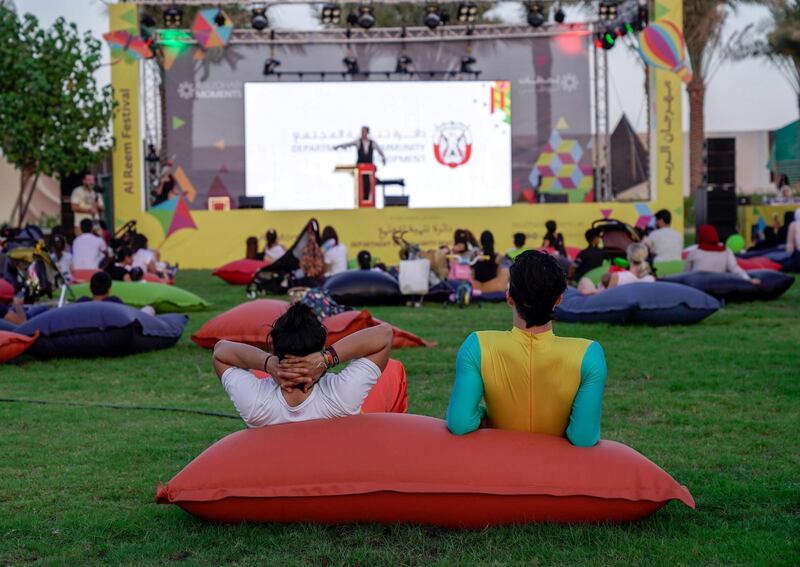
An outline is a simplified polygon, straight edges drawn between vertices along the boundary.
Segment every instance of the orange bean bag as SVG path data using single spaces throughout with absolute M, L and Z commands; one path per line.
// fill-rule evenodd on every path
M 755 257 L 753 258 L 737 258 L 736 260 L 738 265 L 745 270 L 757 270 L 761 269 L 781 271 L 782 265 L 766 257 Z
M 4 279 L 0 278 L 0 303 L 11 303 L 15 295 L 15 291 L 13 286 L 9 282 Z
M 270 331 L 275 320 L 288 309 L 289 303 L 281 300 L 259 299 L 239 305 L 207 321 L 191 338 L 195 343 L 204 348 L 213 348 L 218 341 L 223 339 L 250 344 L 261 348 L 265 346 L 267 335 Z M 323 323 L 328 331 L 327 346 L 357 331 L 380 324 L 380 320 L 374 319 L 368 311 L 347 311 L 324 319 Z M 393 347 L 398 348 L 418 346 L 430 346 L 434 345 L 407 331 L 394 327 Z
M 380 413 L 384 412 L 395 413 L 405 413 L 408 407 L 407 384 L 405 369 L 402 363 L 394 359 L 390 359 L 386 367 L 376 383 L 370 391 L 361 408 L 361 413 Z M 271 379 L 268 373 L 254 369 L 250 371 L 258 378 Z
M 83 283 L 89 283 L 93 275 L 102 270 L 96 269 L 81 269 L 79 270 L 75 270 L 71 272 L 72 279 L 72 283 L 78 284 Z M 143 276 L 143 280 L 155 283 L 161 283 L 169 285 L 174 285 L 174 279 L 163 279 L 151 273 L 145 273 Z
M 177 504 L 187 512 L 205 520 L 220 522 L 312 522 L 328 524 L 363 522 L 428 524 L 454 528 L 481 528 L 492 525 L 544 522 L 594 522 L 639 520 L 655 512 L 674 499 L 694 509 L 694 502 L 688 490 L 674 481 L 665 471 L 631 448 L 609 440 L 590 448 L 575 448 L 565 438 L 488 428 L 463 436 L 450 435 L 443 420 L 418 415 L 383 413 L 279 425 L 236 432 L 217 442 L 190 463 L 167 484 L 157 487 L 156 502 Z
M 257 271 L 271 264 L 271 261 L 265 260 L 242 259 L 227 263 L 214 271 L 213 274 L 229 284 L 238 285 L 248 285 Z
M 37 332 L 32 336 L 28 336 L 8 331 L 0 331 L 0 363 L 5 363 L 23 354 L 27 349 L 31 347 L 40 334 Z

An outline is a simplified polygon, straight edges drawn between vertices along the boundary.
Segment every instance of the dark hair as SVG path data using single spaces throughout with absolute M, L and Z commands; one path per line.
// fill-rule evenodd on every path
M 665 209 L 661 209 L 655 213 L 655 219 L 660 220 L 669 226 L 671 223 L 672 216 L 669 211 Z
M 372 258 L 370 251 L 363 250 L 357 253 L 357 260 L 360 270 L 371 270 Z
M 63 235 L 59 234 L 51 234 L 51 247 L 56 256 L 57 259 L 61 259 L 66 248 L 66 240 Z
M 84 218 L 80 223 L 80 228 L 82 233 L 89 233 L 91 232 L 93 227 L 93 223 L 91 219 Z
M 250 259 L 253 260 L 257 259 L 258 251 L 258 240 L 255 236 L 251 236 L 246 239 L 246 259 Z
M 336 231 L 332 226 L 329 225 L 324 228 L 322 232 L 321 239 L 323 243 L 329 240 L 333 239 L 337 245 L 339 241 L 338 235 Z
M 525 245 L 526 239 L 527 239 L 525 234 L 521 232 L 518 232 L 513 235 L 513 242 L 515 247 L 520 248 Z
M 266 248 L 268 249 L 273 247 L 277 241 L 277 233 L 275 229 L 268 229 L 266 232 Z
M 128 246 L 123 246 L 119 248 L 118 247 L 115 258 L 116 262 L 122 262 L 124 259 L 133 255 L 132 251 Z
M 456 229 L 453 238 L 454 244 L 467 244 L 468 240 L 467 231 L 464 229 Z
M 553 233 L 557 230 L 557 226 L 556 221 L 552 220 L 548 220 L 545 224 L 546 230 L 547 228 L 548 233 Z
M 481 233 L 480 240 L 481 248 L 483 249 L 483 253 L 493 258 L 495 253 L 494 246 L 494 239 L 493 235 L 490 230 L 486 230 Z
M 142 234 L 138 233 L 132 237 L 132 248 L 134 252 L 135 252 L 141 249 L 146 249 L 148 245 L 147 237 Z
M 304 356 L 323 349 L 327 336 L 327 331 L 312 310 L 303 303 L 295 303 L 283 315 L 276 320 L 268 338 L 272 352 L 281 359 L 287 355 Z
M 370 129 L 368 126 L 362 126 L 362 130 L 366 130 L 367 133 L 369 133 Z
M 585 232 L 585 238 L 587 242 L 587 243 L 592 244 L 595 239 L 596 238 L 600 236 L 599 232 L 595 229 L 591 228 Z
M 527 328 L 538 325 L 543 325 L 552 320 L 555 304 L 566 288 L 566 275 L 563 268 L 555 257 L 540 251 L 530 250 L 519 255 L 510 269 L 509 294 L 514 301 L 516 312 L 524 320 Z
M 90 287 L 91 293 L 95 296 L 99 296 L 106 295 L 109 291 L 112 285 L 112 279 L 109 273 L 102 271 L 93 274 L 90 280 Z

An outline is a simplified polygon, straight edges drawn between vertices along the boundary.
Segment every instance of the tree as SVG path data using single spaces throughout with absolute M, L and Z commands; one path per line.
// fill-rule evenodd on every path
M 729 50 L 725 46 L 735 42 L 735 37 L 723 42 L 722 30 L 728 15 L 745 0 L 684 0 L 684 33 L 688 55 L 692 66 L 693 77 L 687 86 L 690 116 L 690 185 L 693 192 L 702 184 L 703 150 L 705 136 L 704 125 L 704 107 L 706 90 L 708 83 L 718 68 L 728 57 Z
M 791 85 L 797 96 L 798 109 L 800 113 L 800 0 L 783 0 L 771 9 L 774 21 L 774 28 L 767 34 L 767 43 L 764 50 L 766 55 L 784 75 Z
M 42 29 L 34 16 L 27 14 L 21 19 L 5 6 L 0 6 L 0 87 L 0 148 L 7 160 L 21 171 L 21 188 L 12 215 L 18 213 L 18 223 L 22 224 L 40 175 L 62 176 L 76 173 L 89 167 L 111 148 L 109 130 L 113 106 L 110 86 L 98 90 L 94 75 L 101 63 L 101 43 L 89 34 L 80 35 L 76 26 L 59 18 L 50 29 Z

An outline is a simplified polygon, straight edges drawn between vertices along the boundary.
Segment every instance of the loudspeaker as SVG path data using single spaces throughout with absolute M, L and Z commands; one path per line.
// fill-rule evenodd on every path
M 239 196 L 238 201 L 239 209 L 263 209 L 264 203 L 264 198 L 260 196 L 251 197 L 245 196 Z
M 728 237 L 737 232 L 737 200 L 734 185 L 711 185 L 699 188 L 696 192 L 695 208 L 696 212 L 696 228 L 704 224 L 710 224 L 717 229 L 721 241 L 725 242 Z
M 400 206 L 404 207 L 408 207 L 409 201 L 409 197 L 404 195 L 394 196 L 388 195 L 384 195 L 384 207 Z
M 704 159 L 704 183 L 711 185 L 725 185 L 727 184 L 736 185 L 736 138 L 710 138 L 705 140 L 704 147 L 705 154 Z

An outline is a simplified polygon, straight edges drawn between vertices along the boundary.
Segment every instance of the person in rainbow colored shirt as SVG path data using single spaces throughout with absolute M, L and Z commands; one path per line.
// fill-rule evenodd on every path
M 514 325 L 510 331 L 480 331 L 471 333 L 461 346 L 456 359 L 456 377 L 446 416 L 449 431 L 457 435 L 467 434 L 484 425 L 494 428 L 533 432 L 566 437 L 574 446 L 589 447 L 599 442 L 603 395 L 607 372 L 605 356 L 600 344 L 590 340 L 555 336 L 552 329 L 552 315 L 566 288 L 566 274 L 557 259 L 545 253 L 532 250 L 519 254 L 511 268 L 507 302 L 512 306 Z

